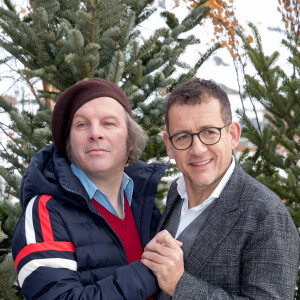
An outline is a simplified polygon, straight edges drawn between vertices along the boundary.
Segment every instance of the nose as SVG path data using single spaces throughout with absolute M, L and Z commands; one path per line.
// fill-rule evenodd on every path
M 101 139 L 105 138 L 104 137 L 104 133 L 103 130 L 99 124 L 92 124 L 90 127 L 90 140 L 95 141 Z
M 194 155 L 199 155 L 206 151 L 207 149 L 207 145 L 203 144 L 200 139 L 198 135 L 194 135 L 193 138 L 193 142 L 190 148 L 190 153 Z

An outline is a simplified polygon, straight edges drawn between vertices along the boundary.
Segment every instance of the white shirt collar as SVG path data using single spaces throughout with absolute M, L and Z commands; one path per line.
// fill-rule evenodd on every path
M 228 169 L 220 182 L 209 197 L 202 203 L 199 205 L 192 208 L 191 209 L 195 211 L 201 210 L 208 205 L 215 199 L 219 197 L 225 186 L 229 180 L 232 174 L 235 167 L 235 159 L 232 155 L 232 161 L 229 168 Z M 184 199 L 183 207 L 188 207 L 188 197 L 186 189 L 186 187 L 183 175 L 181 175 L 178 180 L 177 183 L 177 190 L 182 199 Z

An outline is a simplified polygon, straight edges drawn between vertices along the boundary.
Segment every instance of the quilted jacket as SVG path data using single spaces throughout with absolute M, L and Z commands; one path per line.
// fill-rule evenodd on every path
M 18 275 L 18 280 L 26 299 L 80 299 L 84 300 L 93 299 L 130 299 L 135 300 L 146 299 L 158 291 L 157 282 L 153 273 L 138 261 L 128 264 L 124 249 L 117 235 L 93 205 L 80 181 L 70 170 L 69 163 L 52 144 L 45 147 L 34 156 L 22 179 L 20 197 L 23 213 L 14 232 L 12 247 L 13 255 Z M 140 236 L 143 248 L 154 235 L 160 216 L 154 202 L 158 183 L 165 170 L 165 166 L 158 164 L 147 164 L 140 161 L 126 168 L 125 172 L 134 180 L 134 191 L 131 207 L 138 232 Z

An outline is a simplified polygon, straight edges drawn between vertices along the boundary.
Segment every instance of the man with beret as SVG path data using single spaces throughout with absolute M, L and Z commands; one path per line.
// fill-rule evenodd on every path
M 154 203 L 158 183 L 166 167 L 158 164 L 146 164 L 137 160 L 145 146 L 147 138 L 141 127 L 133 120 L 131 106 L 124 92 L 116 85 L 98 77 L 78 82 L 65 91 L 58 97 L 52 116 L 51 127 L 54 144 L 47 145 L 35 155 L 23 176 L 20 192 L 20 201 L 24 211 L 14 232 L 12 249 L 19 282 L 26 299 L 108 299 L 147 299 L 157 292 L 157 282 L 152 272 L 139 261 L 145 246 L 154 235 L 160 216 Z

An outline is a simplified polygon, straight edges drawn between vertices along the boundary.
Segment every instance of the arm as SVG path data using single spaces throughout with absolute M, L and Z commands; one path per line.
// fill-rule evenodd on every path
M 93 270 L 89 276 L 93 276 L 97 279 L 87 279 L 96 283 L 88 285 L 83 283 L 78 275 L 77 268 L 77 261 L 75 249 L 72 238 L 65 228 L 64 224 L 56 212 L 43 202 L 45 198 L 41 197 L 34 198 L 32 203 L 28 205 L 19 222 L 16 228 L 13 239 L 13 255 L 18 275 L 20 285 L 24 294 L 27 299 L 105 299 L 109 300 L 114 299 L 145 299 L 158 291 L 155 275 L 138 261 L 131 264 L 123 266 L 111 271 L 107 276 L 97 274 Z M 87 259 L 92 260 L 87 254 Z M 90 267 L 99 267 L 95 265 Z M 38 206 L 38 214 L 36 209 Z
M 299 265 L 299 237 L 294 225 L 288 213 L 282 212 L 272 214 L 268 214 L 260 222 L 258 227 L 242 250 L 241 267 L 242 270 L 240 276 L 241 281 L 240 292 L 235 294 L 229 293 L 221 287 L 213 285 L 208 282 L 193 275 L 184 270 L 175 288 L 170 280 L 175 277 L 179 268 L 174 265 L 173 270 L 170 263 L 166 264 L 160 256 L 167 255 L 168 251 L 162 252 L 164 248 L 159 248 L 151 244 L 143 256 L 142 262 L 156 273 L 160 287 L 166 292 L 172 295 L 170 291 L 174 290 L 173 299 L 230 299 L 234 300 L 251 299 L 293 299 L 297 274 Z M 172 274 L 169 278 L 169 282 L 163 274 Z M 168 249 L 170 251 L 177 251 L 174 249 Z

